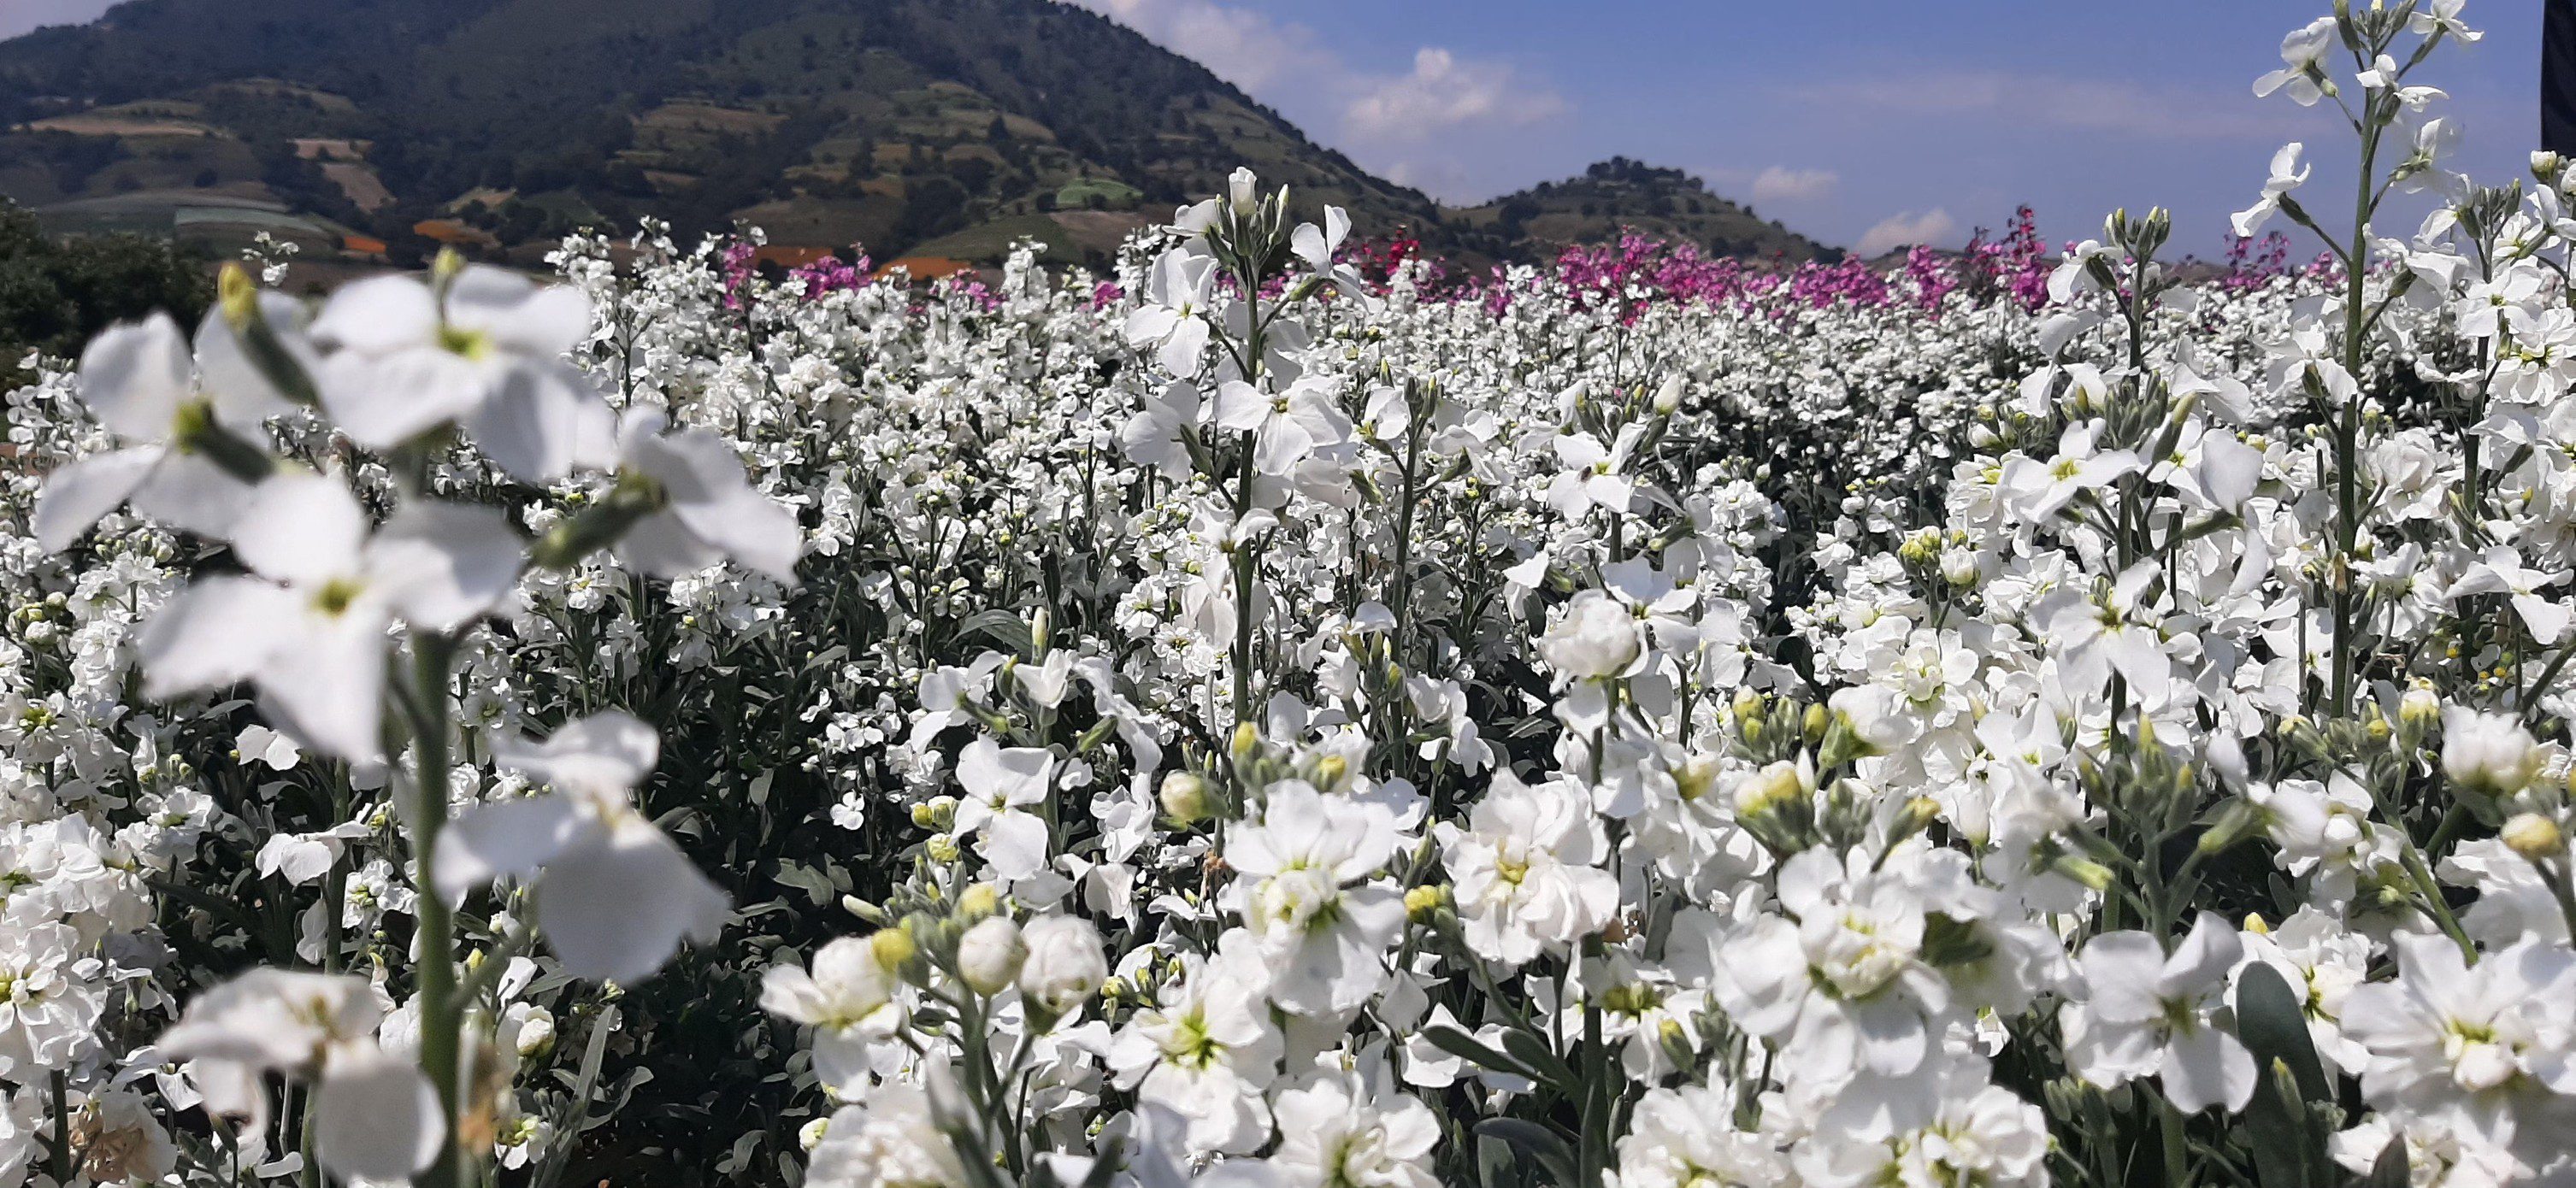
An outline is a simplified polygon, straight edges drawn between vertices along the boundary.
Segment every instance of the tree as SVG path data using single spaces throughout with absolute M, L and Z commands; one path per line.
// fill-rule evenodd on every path
M 163 308 L 192 326 L 212 299 L 212 289 L 204 258 L 179 251 L 166 241 L 130 235 L 56 237 L 45 233 L 34 216 L 6 198 L 0 198 L 0 391 L 15 387 L 33 378 L 19 365 L 30 350 L 66 357 L 114 321 L 136 319 Z

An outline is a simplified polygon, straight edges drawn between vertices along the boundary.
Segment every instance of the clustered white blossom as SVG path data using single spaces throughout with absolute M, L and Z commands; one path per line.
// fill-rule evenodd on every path
M 1414 264 L 1375 284 L 1344 261 L 1345 214 L 1302 223 L 1250 174 L 1132 243 L 1113 278 L 1047 272 L 1023 249 L 994 287 L 744 277 L 716 243 L 568 241 L 559 288 L 476 267 L 358 283 L 311 307 L 233 278 L 193 337 L 165 318 L 110 330 L 80 363 L 11 396 L 0 718 L 0 1182 L 808 1183 L 819 1188 L 2031 1185 L 2482 1185 L 2576 1181 L 2575 773 L 2576 339 L 2568 163 L 2539 156 L 2526 186 L 2486 189 L 2443 169 L 2457 130 L 2415 71 L 2468 29 L 2456 0 L 2345 8 L 2293 33 L 2256 92 L 2342 112 L 2367 145 L 2360 226 L 2319 221 L 2301 145 L 2281 150 L 2237 232 L 2284 218 L 2320 238 L 2329 267 L 2227 286 L 2165 261 L 2167 218 L 2119 214 L 2057 264 L 2040 309 L 1961 290 L 1910 304 L 1610 302 L 1527 268 L 1462 301 Z M 2392 236 L 2397 192 L 2434 213 Z

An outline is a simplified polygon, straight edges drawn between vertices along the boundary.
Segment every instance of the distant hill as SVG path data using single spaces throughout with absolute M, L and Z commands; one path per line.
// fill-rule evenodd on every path
M 1374 177 L 1205 69 L 1090 11 L 1045 0 L 129 0 L 92 26 L 46 29 L 0 44 L 0 188 L 58 229 L 164 232 L 230 250 L 262 231 L 303 244 L 306 254 L 415 262 L 441 243 L 528 263 L 568 229 L 662 217 L 686 233 L 757 223 L 777 246 L 993 261 L 1018 237 L 1040 238 L 1059 259 L 1103 259 L 1128 231 L 1214 190 L 1238 163 L 1293 186 L 1302 202 L 1346 205 L 1363 234 L 1407 233 L 1468 262 L 1542 254 L 1553 244 L 1606 237 L 1624 224 L 1744 255 L 1807 258 L 1818 248 L 1705 191 L 1693 178 L 1622 161 L 1480 207 L 1443 210 L 1421 193 Z
M 1457 254 L 1521 259 L 1568 245 L 1607 242 L 1627 229 L 1670 242 L 1690 242 L 1718 255 L 1791 262 L 1840 259 L 1841 250 L 1825 247 L 1708 190 L 1701 180 L 1675 169 L 1653 167 L 1621 156 L 1590 166 L 1582 176 L 1536 186 L 1476 207 L 1445 211 L 1446 237 Z

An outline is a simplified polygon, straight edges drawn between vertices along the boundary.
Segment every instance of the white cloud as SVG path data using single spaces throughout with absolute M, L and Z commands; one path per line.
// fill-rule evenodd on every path
M 1923 213 L 1901 212 L 1875 224 L 1864 233 L 1855 250 L 1862 257 L 1875 257 L 1897 248 L 1918 245 L 1947 247 L 1960 230 L 1956 220 L 1943 209 L 1936 208 Z
M 1555 89 L 1501 61 L 1460 56 L 1438 45 L 1417 47 L 1408 71 L 1397 75 L 1359 68 L 1328 48 L 1312 28 L 1218 0 L 1060 0 L 1105 15 L 1172 51 L 1194 59 L 1221 78 L 1311 124 L 1310 130 L 1393 179 L 1448 199 L 1482 198 L 1463 162 L 1474 146 L 1441 139 L 1461 135 L 1504 133 L 1561 115 L 1568 104 Z
M 1426 46 L 1417 50 L 1410 73 L 1371 85 L 1345 108 L 1343 124 L 1350 133 L 1371 140 L 1420 140 L 1470 123 L 1497 123 L 1509 126 L 1526 125 L 1564 112 L 1566 103 L 1551 88 L 1521 80 L 1507 63 L 1460 60 L 1445 48 Z
M 1828 196 L 1839 183 L 1839 174 L 1829 169 L 1794 169 L 1772 164 L 1753 179 L 1750 192 L 1752 200 L 1759 205 L 1813 201 Z
M 1259 92 L 1272 84 L 1306 76 L 1336 77 L 1346 72 L 1336 57 L 1320 45 L 1313 31 L 1305 26 L 1275 21 L 1261 13 L 1206 0 L 1064 0 L 1102 14 L 1166 48 L 1197 61 L 1219 77 L 1249 92 Z

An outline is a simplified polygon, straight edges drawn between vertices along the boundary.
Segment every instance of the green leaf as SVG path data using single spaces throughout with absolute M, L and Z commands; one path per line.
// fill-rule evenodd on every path
M 1575 1155 L 1561 1137 L 1549 1129 L 1521 1119 L 1499 1118 L 1484 1121 L 1474 1126 L 1474 1132 L 1482 1138 L 1498 1139 L 1538 1160 L 1557 1184 L 1574 1185 L 1578 1179 Z
M 2277 1058 L 2259 1072 L 2258 1083 L 2243 1117 L 2258 1181 L 2262 1188 L 2321 1188 L 2312 1181 L 2311 1138 L 2307 1124 L 2307 1112 L 2295 1078 L 2286 1061 Z
M 2235 1007 L 2237 1036 L 2254 1055 L 2258 1068 L 2268 1068 L 2276 1060 L 2285 1061 L 2297 1080 L 2301 1097 L 2308 1101 L 2331 1101 L 2332 1090 L 2314 1049 L 2305 1017 L 2302 997 L 2295 993 L 2276 968 L 2265 962 L 2248 965 L 2237 986 Z
M 1542 1074 L 1539 1079 L 1559 1088 L 1574 1085 L 1578 1079 L 1572 1068 L 1532 1033 L 1518 1029 L 1505 1029 L 1500 1037 L 1504 1051 L 1521 1064 Z
M 1425 1030 L 1424 1036 L 1442 1050 L 1489 1070 L 1522 1077 L 1534 1081 L 1545 1080 L 1540 1074 L 1458 1028 L 1445 1026 L 1435 1026 Z

